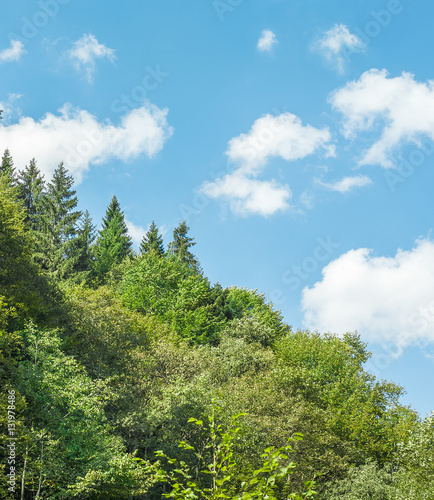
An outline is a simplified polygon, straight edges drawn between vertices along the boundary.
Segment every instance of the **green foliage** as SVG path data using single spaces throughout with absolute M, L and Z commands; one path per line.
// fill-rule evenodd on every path
M 136 260 L 127 270 L 120 287 L 121 293 L 125 304 L 132 309 L 147 314 L 153 314 L 169 323 L 182 337 L 187 338 L 196 343 L 213 342 L 216 338 L 217 332 L 221 327 L 222 321 L 214 316 L 214 310 L 210 300 L 210 286 L 208 280 L 199 275 L 186 263 L 172 257 L 163 259 L 150 255 L 144 255 Z
M 399 449 L 398 461 L 402 467 L 399 476 L 399 488 L 402 496 L 398 497 L 401 500 L 428 500 L 434 498 L 434 414 L 427 417 L 421 422 L 416 427 L 410 434 L 406 444 L 402 443 Z
M 366 351 L 366 345 L 361 342 L 357 334 L 347 334 L 341 339 L 333 335 L 321 335 L 317 333 L 298 332 L 283 339 L 275 346 L 291 381 L 291 391 L 294 395 L 298 394 L 322 408 L 331 410 L 330 427 L 341 438 L 352 442 L 360 449 L 381 461 L 387 461 L 396 450 L 398 443 L 404 440 L 409 428 L 414 425 L 415 415 L 413 411 L 399 405 L 398 401 L 403 392 L 402 388 L 392 383 L 376 381 L 373 376 L 364 371 L 363 364 L 371 354 Z
M 14 163 L 12 158 L 8 149 L 6 149 L 3 155 L 0 166 L 0 176 L 4 176 L 7 180 L 8 184 L 12 186 L 15 185 L 16 181 Z
M 255 291 L 233 287 L 229 289 L 225 298 L 225 305 L 226 313 L 231 319 L 252 318 L 251 326 L 252 338 L 266 345 L 271 345 L 277 338 L 290 331 L 290 328 L 284 323 L 280 311 L 274 311 L 271 303 L 267 303 L 264 294 L 259 294 Z M 242 331 L 248 325 L 247 321 L 234 323 L 234 335 L 245 335 Z M 262 333 L 257 329 L 263 328 Z M 238 333 L 235 332 L 238 328 Z
M 50 274 L 57 278 L 64 278 L 70 276 L 73 272 L 77 258 L 75 241 L 77 234 L 77 222 L 81 215 L 81 212 L 74 210 L 78 203 L 75 190 L 72 189 L 74 183 L 73 179 L 61 162 L 54 172 L 52 179 L 42 200 L 42 212 L 39 217 L 40 229 L 37 233 L 37 260 Z
M 33 317 L 46 317 L 52 310 L 52 304 L 58 299 L 55 289 L 41 273 L 38 267 L 32 260 L 33 241 L 25 226 L 25 212 L 22 204 L 18 201 L 16 188 L 12 187 L 4 176 L 0 176 L 0 290 L 12 306 L 16 308 L 21 317 L 25 314 L 29 314 Z M 47 299 L 50 294 L 52 299 Z
M 396 475 L 393 474 L 390 466 L 380 469 L 375 462 L 370 462 L 359 467 L 354 467 L 350 469 L 348 476 L 344 479 L 336 482 L 329 485 L 324 495 L 324 500 L 392 500 L 400 498 L 400 493 L 396 486 Z M 423 497 L 416 497 L 421 499 Z
M 125 372 L 126 366 L 131 351 L 139 347 L 148 349 L 151 339 L 159 335 L 163 335 L 166 330 L 156 318 L 149 318 L 128 309 L 115 297 L 110 289 L 103 287 L 94 290 L 79 286 L 67 288 L 67 302 L 70 309 L 68 317 L 68 340 L 69 348 L 86 367 L 89 374 L 93 377 L 102 378 Z
M 42 203 L 45 185 L 44 179 L 39 170 L 36 164 L 36 160 L 33 158 L 25 169 L 18 174 L 18 179 L 19 199 L 22 200 L 26 211 L 25 223 L 28 228 L 34 231 L 41 231 L 41 220 L 40 220 L 43 209 Z
M 99 233 L 97 241 L 93 250 L 95 257 L 95 272 L 98 279 L 103 282 L 108 272 L 123 261 L 127 256 L 131 255 L 131 251 L 132 241 L 128 234 L 123 212 L 115 195 L 113 197 L 106 211 L 106 215 L 103 219 L 102 228 Z
M 74 241 L 74 247 L 75 262 L 73 263 L 75 275 L 74 276 L 75 281 L 90 281 L 92 277 L 95 257 L 93 251 L 93 244 L 96 238 L 96 228 L 93 224 L 88 210 L 87 209 L 78 222 L 77 237 Z
M 235 442 L 242 430 L 238 425 L 238 419 L 245 414 L 239 414 L 232 417 L 232 424 L 228 430 L 224 430 L 222 424 L 218 423 L 216 413 L 221 412 L 221 408 L 217 407 L 213 402 L 211 414 L 205 417 L 205 422 L 191 417 L 188 422 L 193 423 L 201 429 L 204 441 L 200 450 L 184 441 L 180 442 L 179 447 L 189 452 L 194 458 L 195 467 L 185 462 L 170 458 L 160 450 L 155 454 L 169 464 L 169 471 L 160 468 L 160 462 L 154 464 L 155 476 L 160 482 L 167 483 L 172 490 L 168 493 L 163 493 L 163 497 L 183 500 L 188 498 L 209 500 L 219 498 L 237 500 L 266 499 L 277 499 L 276 494 L 282 481 L 288 484 L 290 475 L 294 472 L 296 465 L 289 460 L 289 453 L 294 452 L 291 446 L 287 445 L 280 448 L 268 447 L 261 453 L 262 465 L 258 469 L 240 471 L 238 466 Z M 307 491 L 300 495 L 294 491 L 285 497 L 301 500 L 313 497 L 316 493 L 313 489 L 314 481 L 306 481 L 305 486 Z M 302 439 L 301 435 L 297 434 L 290 440 L 294 441 Z M 148 463 L 139 459 L 134 459 L 147 467 Z
M 20 460 L 19 469 L 24 476 L 25 490 L 34 495 L 37 491 L 40 498 L 70 498 L 68 491 L 71 487 L 77 491 L 83 480 L 90 473 L 104 475 L 112 478 L 112 487 L 118 491 L 128 485 L 124 479 L 129 475 L 125 473 L 118 476 L 116 472 L 127 459 L 121 440 L 112 434 L 104 412 L 103 402 L 104 398 L 103 388 L 91 381 L 85 370 L 70 356 L 64 354 L 61 348 L 62 342 L 57 331 L 41 330 L 30 324 L 22 333 L 23 348 L 21 354 L 23 360 L 15 382 L 16 386 L 27 401 L 27 407 L 24 413 L 25 429 L 21 432 L 22 440 L 18 443 Z M 130 495 L 130 491 L 127 487 L 123 489 L 125 496 Z M 79 498 L 95 498 L 91 495 Z
M 143 254 L 152 254 L 158 256 L 162 256 L 165 254 L 163 240 L 162 236 L 159 233 L 158 227 L 156 226 L 153 220 L 147 232 L 143 238 L 140 247 L 140 252 Z
M 190 248 L 195 245 L 194 239 L 186 235 L 190 229 L 185 220 L 184 220 L 173 230 L 173 239 L 168 246 L 168 253 L 176 257 L 180 262 L 184 263 L 197 272 L 200 272 L 200 266 L 198 261 L 195 256 L 191 253 Z

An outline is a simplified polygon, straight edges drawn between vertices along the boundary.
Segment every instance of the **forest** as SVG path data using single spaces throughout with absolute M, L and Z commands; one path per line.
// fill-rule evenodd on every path
M 294 331 L 261 292 L 210 283 L 195 254 L 195 243 L 186 220 L 179 223 L 166 246 L 157 223 L 152 222 L 138 250 L 134 251 L 120 204 L 114 195 L 99 226 L 95 225 L 88 211 L 80 212 L 73 179 L 62 163 L 57 167 L 49 181 L 42 176 L 34 158 L 19 172 L 9 152 L 5 150 L 0 165 L 0 376 L 1 380 L 0 447 L 0 497 L 6 499 L 226 499 L 423 500 L 434 499 L 434 416 L 423 418 L 399 401 L 405 389 L 390 381 L 378 380 L 363 368 L 371 354 L 358 333 L 350 332 L 342 337 L 326 332 Z

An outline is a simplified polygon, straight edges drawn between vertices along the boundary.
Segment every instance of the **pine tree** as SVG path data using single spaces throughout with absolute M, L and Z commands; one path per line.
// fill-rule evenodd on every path
M 92 269 L 94 262 L 94 256 L 92 247 L 96 237 L 96 226 L 92 223 L 92 219 L 87 209 L 80 220 L 78 225 L 77 236 L 75 242 L 76 250 L 75 248 L 76 261 L 74 264 L 74 270 L 79 273 L 84 274 L 85 279 Z
M 6 149 L 4 152 L 1 163 L 0 168 L 0 175 L 5 175 L 8 177 L 10 185 L 12 186 L 16 184 L 15 170 L 13 160 L 10 154 L 9 149 Z
M 110 271 L 113 267 L 122 262 L 125 257 L 132 254 L 132 241 L 130 237 L 126 226 L 124 214 L 120 207 L 119 202 L 114 195 L 106 211 L 106 216 L 103 218 L 102 225 L 97 242 L 96 242 L 94 251 L 96 260 L 95 263 L 95 271 L 99 279 L 103 280 L 106 273 Z
M 156 226 L 153 220 L 147 232 L 143 238 L 140 247 L 140 251 L 142 254 L 146 254 L 159 256 L 163 256 L 165 252 L 164 249 L 163 239 L 159 232 L 158 227 Z
M 77 206 L 78 202 L 76 191 L 72 189 L 74 182 L 73 178 L 61 162 L 55 170 L 51 181 L 48 185 L 47 191 L 42 200 L 43 212 L 40 218 L 39 245 L 39 259 L 43 267 L 60 277 L 66 277 L 72 273 L 77 259 L 75 239 L 77 238 L 77 222 L 81 215 L 80 211 L 74 210 Z
M 198 272 L 201 272 L 199 263 L 195 256 L 191 253 L 189 249 L 196 244 L 193 237 L 186 236 L 190 228 L 184 219 L 173 231 L 173 240 L 168 247 L 168 253 L 173 255 L 182 262 L 187 263 L 191 267 Z
M 45 182 L 36 164 L 34 157 L 23 171 L 19 172 L 17 181 L 19 193 L 19 197 L 23 202 L 26 212 L 26 224 L 29 229 L 36 231 L 40 229 L 40 222 L 39 220 L 42 213 L 42 201 L 44 192 Z

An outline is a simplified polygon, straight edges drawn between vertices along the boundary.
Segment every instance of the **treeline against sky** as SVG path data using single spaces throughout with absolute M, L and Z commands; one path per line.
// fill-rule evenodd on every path
M 421 500 L 434 498 L 434 418 L 420 419 L 416 413 L 399 402 L 404 389 L 391 382 L 378 380 L 363 369 L 371 354 L 357 334 L 336 335 L 292 330 L 261 292 L 209 283 L 193 250 L 195 243 L 186 221 L 179 222 L 167 247 L 154 221 L 148 230 L 138 252 L 134 252 L 119 202 L 114 196 L 98 229 L 88 211 L 80 212 L 72 177 L 61 163 L 47 182 L 33 160 L 21 171 L 16 171 L 10 153 L 5 150 L 0 167 L 0 497 L 7 499 L 106 499 L 217 498 L 248 499 L 255 498 Z

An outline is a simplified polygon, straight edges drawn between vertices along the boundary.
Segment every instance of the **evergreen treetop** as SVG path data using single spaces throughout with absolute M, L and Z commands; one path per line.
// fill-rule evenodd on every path
M 23 170 L 19 172 L 17 181 L 19 192 L 19 197 L 23 202 L 26 212 L 26 223 L 29 228 L 35 230 L 39 229 L 39 225 L 38 220 L 41 214 L 42 206 L 42 201 L 44 192 L 45 184 L 44 178 L 41 174 L 36 164 L 36 160 L 33 158 L 27 166 Z
M 200 272 L 200 266 L 198 261 L 194 255 L 190 250 L 191 247 L 197 244 L 192 237 L 186 236 L 190 228 L 184 219 L 173 231 L 173 241 L 168 246 L 168 253 L 173 255 L 182 262 L 186 263 L 197 271 Z
M 153 220 L 147 232 L 143 238 L 140 247 L 140 252 L 143 254 L 150 254 L 159 256 L 163 256 L 165 252 L 164 247 L 162 235 L 159 234 L 159 230 L 154 221 Z
M 5 149 L 0 166 L 0 175 L 5 175 L 8 177 L 10 185 L 14 185 L 16 183 L 14 163 L 11 155 L 9 149 Z

